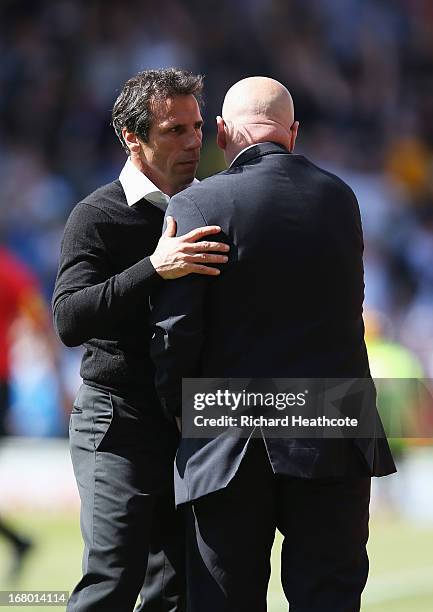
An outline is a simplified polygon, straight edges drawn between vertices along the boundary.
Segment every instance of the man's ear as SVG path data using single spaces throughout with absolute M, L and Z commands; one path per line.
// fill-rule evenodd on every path
M 298 121 L 295 121 L 290 128 L 290 136 L 289 151 L 292 153 L 294 149 L 297 136 L 298 133 L 299 123 Z
M 128 131 L 124 126 L 122 129 L 122 135 L 125 142 L 131 153 L 132 154 L 136 154 L 140 152 L 140 142 L 135 132 Z
M 217 144 L 220 149 L 225 150 L 227 145 L 226 133 L 225 129 L 226 129 L 225 123 L 222 117 L 217 115 L 216 119 L 217 125 Z

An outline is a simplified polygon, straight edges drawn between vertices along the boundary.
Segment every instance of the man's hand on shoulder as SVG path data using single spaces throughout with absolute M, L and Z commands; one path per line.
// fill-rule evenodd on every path
M 207 241 L 202 241 L 205 237 L 220 233 L 222 229 L 218 226 L 206 226 L 195 229 L 182 236 L 176 237 L 176 221 L 171 217 L 167 217 L 167 227 L 160 239 L 154 253 L 150 256 L 150 260 L 157 273 L 166 280 L 178 278 L 193 273 L 216 276 L 220 274 L 220 270 L 203 264 L 215 263 L 219 264 L 228 262 L 228 256 L 219 254 L 229 251 L 229 247 L 226 243 Z

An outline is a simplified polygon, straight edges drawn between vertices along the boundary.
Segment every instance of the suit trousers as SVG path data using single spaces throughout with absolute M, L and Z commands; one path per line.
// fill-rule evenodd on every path
M 366 549 L 368 534 L 370 479 L 361 463 L 345 478 L 303 479 L 274 475 L 262 439 L 253 439 L 235 477 L 226 488 L 203 497 L 186 506 L 187 528 L 187 612 L 265 612 L 267 608 L 266 600 L 270 569 L 270 557 L 276 529 L 283 535 L 281 559 L 281 582 L 292 612 L 359 612 L 360 600 L 368 575 L 368 559 Z
M 84 542 L 83 575 L 73 592 L 68 603 L 67 612 L 132 612 L 140 592 L 141 602 L 138 609 L 142 612 L 184 612 L 184 527 L 182 514 L 175 510 L 173 491 L 173 460 L 178 442 L 178 433 L 175 427 L 163 418 L 155 396 L 147 402 L 143 397 L 123 397 L 83 384 L 75 401 L 70 421 L 70 446 L 73 465 L 81 500 L 81 529 Z

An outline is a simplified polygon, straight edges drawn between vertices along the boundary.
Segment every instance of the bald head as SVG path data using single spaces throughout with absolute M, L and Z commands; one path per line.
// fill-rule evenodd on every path
M 294 110 L 292 97 L 286 88 L 276 80 L 266 77 L 250 77 L 235 83 L 228 91 L 223 102 L 222 116 L 227 121 L 232 121 L 241 125 L 262 122 L 266 123 L 273 122 L 289 128 L 294 120 Z
M 238 152 L 249 145 L 267 141 L 278 142 L 291 151 L 294 146 L 298 124 L 294 120 L 294 107 L 292 98 L 289 92 L 282 84 L 275 80 L 267 77 L 249 77 L 234 84 L 228 91 L 225 97 L 222 110 L 222 118 L 217 118 L 218 128 L 218 145 L 225 150 L 226 159 L 228 163 L 236 156 Z

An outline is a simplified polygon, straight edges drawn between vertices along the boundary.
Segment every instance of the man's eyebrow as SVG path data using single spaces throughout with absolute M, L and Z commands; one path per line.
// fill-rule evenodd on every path
M 162 121 L 160 125 L 163 129 L 177 127 L 181 127 L 185 125 L 185 123 L 175 122 L 177 121 L 173 120 L 167 119 L 167 120 L 163 122 Z
M 184 127 L 188 124 L 184 123 L 177 123 L 173 121 L 169 120 L 166 121 L 161 124 L 161 128 L 165 130 L 167 129 L 180 128 Z M 199 124 L 200 126 L 204 125 L 204 121 L 205 120 L 202 119 L 195 121 L 194 124 L 195 125 Z

